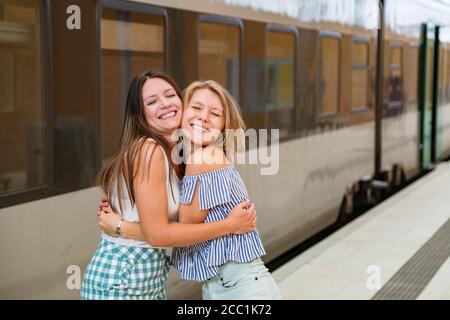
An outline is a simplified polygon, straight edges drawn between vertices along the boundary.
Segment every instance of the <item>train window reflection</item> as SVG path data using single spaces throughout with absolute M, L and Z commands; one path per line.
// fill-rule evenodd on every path
M 241 34 L 240 27 L 236 25 L 230 25 L 222 23 L 202 22 L 200 24 L 199 49 L 199 79 L 204 80 L 211 79 L 216 81 L 228 89 L 233 96 L 239 101 L 239 93 L 240 47 L 240 40 Z
M 164 71 L 164 51 L 165 46 L 164 37 L 164 17 L 140 12 L 123 11 L 106 8 L 102 11 L 101 28 L 101 148 L 103 165 L 113 155 L 119 142 L 128 87 L 135 76 L 147 69 L 151 69 Z
M 290 32 L 285 32 L 267 31 L 267 42 L 265 68 L 266 90 L 266 97 L 265 108 L 270 114 L 270 128 L 276 128 L 280 129 L 280 137 L 286 136 L 292 128 L 293 119 L 292 112 L 294 105 L 295 55 L 295 47 L 296 41 L 295 34 Z
M 269 31 L 267 37 L 267 51 L 266 68 L 267 90 L 268 94 L 266 104 L 266 110 L 291 109 L 294 107 L 294 73 L 295 35 L 291 33 L 275 32 Z
M 419 50 L 417 46 L 412 46 L 414 47 L 410 47 L 409 54 L 409 58 L 410 64 L 408 70 L 408 74 L 409 74 L 407 78 L 408 82 L 408 99 L 411 103 L 417 101 L 417 97 L 418 95 L 417 91 L 418 83 L 418 52 Z
M 445 87 L 446 93 L 446 98 L 447 96 L 446 102 L 450 102 L 450 49 L 447 49 L 446 52 L 446 68 L 444 72 L 446 79 L 445 83 L 446 83 Z
M 365 108 L 368 106 L 368 96 L 367 98 L 368 90 L 368 68 L 354 68 L 352 71 L 352 88 L 351 86 L 352 95 L 351 99 L 352 103 L 352 109 L 356 109 Z
M 369 53 L 368 47 L 368 43 L 364 42 L 354 42 L 352 48 L 352 64 L 355 65 L 368 65 L 368 51 Z
M 450 49 L 446 49 L 448 50 L 445 50 L 445 62 L 444 66 L 445 66 L 444 72 L 445 80 L 445 87 L 444 85 L 445 95 L 446 97 L 445 102 L 450 102 Z
M 391 65 L 400 65 L 402 58 L 401 60 L 402 48 L 400 47 L 392 47 L 391 52 Z
M 0 194 L 43 186 L 46 182 L 46 166 L 47 160 L 45 111 L 44 113 L 42 78 L 43 74 L 41 62 L 42 56 L 42 32 L 41 28 L 42 16 L 41 1 L 0 2 L 0 155 Z
M 339 89 L 340 67 L 340 38 L 338 37 L 324 35 L 320 37 L 320 65 L 319 80 L 320 114 L 333 114 L 338 112 L 339 100 Z
M 356 109 L 367 108 L 368 106 L 368 88 L 369 66 L 368 56 L 369 50 L 369 46 L 367 42 L 353 42 L 352 49 L 352 59 L 351 82 L 351 106 L 352 110 Z
M 390 49 L 389 71 L 388 88 L 388 94 L 389 100 L 388 107 L 401 107 L 403 99 L 403 88 L 402 69 L 403 65 L 402 52 L 402 47 L 398 46 L 391 46 Z

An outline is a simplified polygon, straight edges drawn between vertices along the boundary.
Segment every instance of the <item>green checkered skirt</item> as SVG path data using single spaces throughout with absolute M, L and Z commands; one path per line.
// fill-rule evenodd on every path
M 131 299 L 162 300 L 166 299 L 165 288 L 169 270 L 169 260 L 165 253 L 165 249 L 159 249 L 144 247 L 136 247 L 121 245 L 102 239 L 95 254 L 89 264 L 85 272 L 81 292 L 81 299 L 85 300 L 122 299 Z

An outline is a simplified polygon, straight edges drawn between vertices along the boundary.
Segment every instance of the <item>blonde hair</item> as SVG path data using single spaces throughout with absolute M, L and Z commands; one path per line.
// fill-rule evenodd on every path
M 223 139 L 223 148 L 227 157 L 232 155 L 236 152 L 243 150 L 245 143 L 245 137 L 244 133 L 245 129 L 245 123 L 241 115 L 240 109 L 239 105 L 233 96 L 224 87 L 214 80 L 208 80 L 204 81 L 193 81 L 183 92 L 183 108 L 186 108 L 194 93 L 200 89 L 208 89 L 218 96 L 224 110 L 224 115 L 225 123 L 222 131 Z

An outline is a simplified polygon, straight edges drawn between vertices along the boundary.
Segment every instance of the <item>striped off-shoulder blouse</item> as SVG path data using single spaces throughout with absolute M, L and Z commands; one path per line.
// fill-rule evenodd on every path
M 249 233 L 238 235 L 232 234 L 186 247 L 174 248 L 172 255 L 172 265 L 179 271 L 181 279 L 199 281 L 205 281 L 215 276 L 219 272 L 219 267 L 229 261 L 248 262 L 266 254 L 257 230 Z M 225 219 L 235 206 L 248 199 L 248 194 L 245 186 L 239 174 L 232 164 L 223 168 L 197 175 L 185 176 L 182 181 L 180 204 L 190 204 L 194 194 L 196 184 L 199 183 L 199 210 L 209 210 L 205 223 L 212 222 Z

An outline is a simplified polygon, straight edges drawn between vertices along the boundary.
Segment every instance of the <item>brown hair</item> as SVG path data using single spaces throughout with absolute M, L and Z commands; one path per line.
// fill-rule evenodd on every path
M 106 195 L 109 203 L 116 212 L 111 200 L 115 184 L 117 187 L 118 199 L 121 212 L 122 212 L 122 204 L 121 200 L 123 193 L 122 183 L 119 180 L 123 178 L 130 198 L 131 204 L 135 205 L 135 200 L 134 183 L 139 165 L 139 155 L 147 138 L 151 138 L 155 140 L 157 144 L 162 147 L 171 167 L 174 167 L 169 152 L 169 142 L 160 134 L 155 131 L 146 121 L 143 108 L 142 93 L 143 86 L 146 81 L 153 78 L 159 78 L 164 80 L 171 85 L 180 99 L 182 99 L 181 93 L 176 84 L 169 76 L 161 72 L 147 70 L 134 78 L 129 88 L 124 119 L 120 141 L 118 148 L 115 154 L 109 162 L 99 174 L 99 183 Z M 172 178 L 171 173 L 169 169 L 169 177 Z

